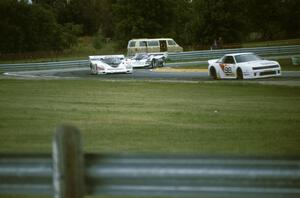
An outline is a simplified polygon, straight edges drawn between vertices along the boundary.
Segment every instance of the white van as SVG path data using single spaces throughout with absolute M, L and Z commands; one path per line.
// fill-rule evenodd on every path
M 176 43 L 173 39 L 169 38 L 160 38 L 150 39 L 144 38 L 142 39 L 135 39 L 129 40 L 127 50 L 127 54 L 128 56 L 132 56 L 136 54 L 137 53 L 142 53 L 165 52 L 182 52 L 183 50 L 183 48 Z

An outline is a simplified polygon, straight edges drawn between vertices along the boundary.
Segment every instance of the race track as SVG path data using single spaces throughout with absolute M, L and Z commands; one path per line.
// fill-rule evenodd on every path
M 186 82 L 209 81 L 213 81 L 208 75 L 205 70 L 194 71 L 190 72 L 187 70 L 182 71 L 177 69 L 170 68 L 161 70 L 161 69 L 156 70 L 148 69 L 135 69 L 132 74 L 117 74 L 95 75 L 91 74 L 89 68 L 69 68 L 67 69 L 44 70 L 34 71 L 12 72 L 3 73 L 5 76 L 9 76 L 25 78 L 60 78 L 65 79 L 82 78 L 89 79 L 112 80 L 139 80 L 162 81 L 175 81 Z M 243 80 L 249 82 L 255 82 L 265 84 L 292 85 L 290 86 L 300 86 L 300 71 L 283 71 L 281 77 L 271 78 L 258 79 L 254 80 Z M 240 81 L 234 80 L 225 80 L 232 82 L 238 82 Z

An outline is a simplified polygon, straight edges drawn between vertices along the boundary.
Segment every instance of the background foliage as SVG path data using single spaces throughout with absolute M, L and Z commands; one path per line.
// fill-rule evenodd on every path
M 239 43 L 244 41 L 300 38 L 300 1 L 296 0 L 184 0 L 69 0 L 33 0 L 33 5 L 27 4 L 25 0 L 0 0 L 0 53 L 11 53 L 41 51 L 58 51 L 68 48 L 76 44 L 78 36 L 96 36 L 106 41 L 111 40 L 118 41 L 119 45 L 124 47 L 129 39 L 141 37 L 173 37 L 180 45 L 209 46 L 220 36 L 225 43 Z

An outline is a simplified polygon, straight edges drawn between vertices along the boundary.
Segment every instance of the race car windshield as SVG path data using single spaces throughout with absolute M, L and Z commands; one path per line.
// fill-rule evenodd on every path
M 113 58 L 109 57 L 111 58 L 104 58 L 102 61 L 107 64 L 113 66 L 117 66 L 121 63 L 121 59 L 119 58 Z
M 101 58 L 90 58 L 91 61 L 97 61 L 101 60 Z
M 254 54 L 242 54 L 244 55 L 239 55 L 235 56 L 236 62 L 238 63 L 247 62 L 260 60 L 262 59 L 258 56 Z
M 135 60 L 140 60 L 148 58 L 149 57 L 145 54 L 137 54 L 135 58 Z

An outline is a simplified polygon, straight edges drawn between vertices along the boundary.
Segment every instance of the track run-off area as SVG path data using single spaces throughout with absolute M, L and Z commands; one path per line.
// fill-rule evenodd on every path
M 200 82 L 206 81 L 210 82 L 217 81 L 211 79 L 208 75 L 207 69 L 180 69 L 180 67 L 173 68 L 171 67 L 162 67 L 164 68 L 152 69 L 134 69 L 133 74 L 114 74 L 96 75 L 92 75 L 89 68 L 74 68 L 54 69 L 44 70 L 28 71 L 6 72 L 2 74 L 2 78 L 18 78 L 41 79 L 72 79 L 76 78 L 81 79 L 88 79 L 111 80 L 134 80 L 157 81 L 166 82 L 170 81 L 183 82 Z M 252 80 L 243 80 L 243 82 L 252 83 L 266 84 L 281 85 L 296 86 L 300 86 L 300 71 L 283 71 L 280 77 L 258 79 Z M 221 81 L 234 82 L 241 82 L 241 80 L 223 80 Z
M 67 61 L 53 62 L 8 64 L 0 64 L 0 78 L 12 78 L 59 79 L 67 79 L 71 78 L 109 80 L 130 80 L 163 81 L 190 82 L 195 82 L 206 81 L 210 82 L 222 80 L 213 80 L 209 77 L 206 65 L 208 66 L 208 59 L 220 57 L 222 54 L 244 51 L 253 52 L 270 60 L 287 59 L 294 57 L 298 57 L 300 53 L 300 45 L 295 46 L 288 46 L 268 47 L 250 48 L 228 49 L 209 51 L 195 51 L 169 54 L 171 62 L 166 63 L 165 67 L 153 69 L 144 68 L 140 69 L 135 68 L 132 74 L 118 74 L 92 75 L 90 71 L 88 60 L 79 60 Z M 269 84 L 281 85 L 300 86 L 300 71 L 285 71 L 283 68 L 281 77 L 246 80 L 242 80 L 243 82 Z M 241 80 L 223 80 L 221 81 L 237 82 L 241 82 Z M 201 60 L 192 60 L 199 57 L 206 58 Z M 202 67 L 197 68 L 200 64 Z

